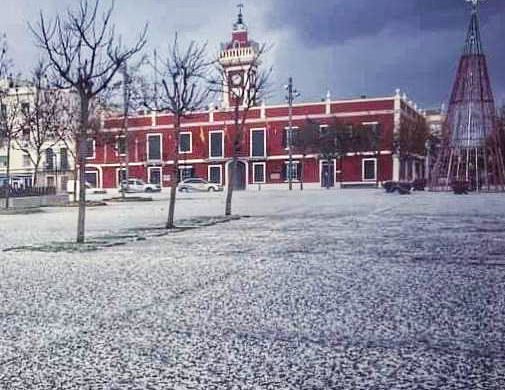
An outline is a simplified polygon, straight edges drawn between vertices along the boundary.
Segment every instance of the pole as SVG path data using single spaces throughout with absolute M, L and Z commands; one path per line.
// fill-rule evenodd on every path
M 124 199 L 126 196 L 126 192 L 128 188 L 129 170 L 129 154 L 128 156 L 129 148 L 128 121 L 130 100 L 129 78 L 127 64 L 125 61 L 123 68 L 123 102 L 124 106 L 123 119 L 124 146 L 125 150 L 124 156 L 120 157 L 125 167 L 124 170 L 124 179 L 122 179 L 121 169 L 120 168 L 119 178 L 121 181 L 120 188 L 122 189 L 121 193 L 121 197 Z M 121 150 L 117 151 L 121 154 Z M 119 145 L 119 139 L 118 141 L 118 147 Z
M 155 110 L 157 111 L 159 110 L 158 99 L 159 101 L 158 82 L 158 59 L 157 50 L 155 49 L 153 55 L 154 53 L 154 100 Z
M 293 188 L 292 183 L 292 165 L 293 161 L 292 152 L 292 115 L 293 93 L 293 81 L 292 77 L 289 77 L 288 88 L 288 132 L 287 136 L 288 146 L 289 159 L 288 166 L 288 181 L 289 189 L 291 192 Z

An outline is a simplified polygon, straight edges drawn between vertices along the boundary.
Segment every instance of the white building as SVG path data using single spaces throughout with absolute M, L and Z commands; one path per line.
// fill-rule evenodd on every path
M 58 191 L 67 191 L 67 181 L 73 179 L 74 171 L 74 147 L 70 136 L 65 140 L 60 139 L 59 131 L 50 132 L 46 126 L 38 126 L 31 120 L 40 98 L 40 92 L 32 83 L 6 80 L 0 80 L 0 185 L 5 185 L 7 181 L 7 171 L 9 170 L 10 183 L 14 187 L 45 186 L 56 187 Z M 64 118 L 58 118 L 63 124 Z M 43 93 L 56 93 L 47 91 Z

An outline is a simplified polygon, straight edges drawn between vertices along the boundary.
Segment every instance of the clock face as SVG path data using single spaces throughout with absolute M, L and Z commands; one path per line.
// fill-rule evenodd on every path
M 231 80 L 233 84 L 234 85 L 236 86 L 241 85 L 242 81 L 242 76 L 240 74 L 236 73 L 237 74 L 232 75 Z

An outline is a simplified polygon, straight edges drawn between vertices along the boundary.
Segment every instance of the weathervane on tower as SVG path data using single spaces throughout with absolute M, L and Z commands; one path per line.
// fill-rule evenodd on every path
M 244 4 L 242 3 L 237 4 L 237 6 L 239 10 L 237 21 L 234 26 L 235 30 L 241 29 L 245 29 L 246 26 L 245 25 L 243 19 L 243 12 Z
M 472 5 L 473 12 L 477 12 L 479 3 L 483 1 L 486 1 L 484 0 L 464 0 L 467 2 L 471 3 Z
M 244 7 L 244 4 L 240 3 L 237 6 L 237 7 L 239 10 L 238 19 L 239 23 L 242 23 L 243 14 L 242 11 Z

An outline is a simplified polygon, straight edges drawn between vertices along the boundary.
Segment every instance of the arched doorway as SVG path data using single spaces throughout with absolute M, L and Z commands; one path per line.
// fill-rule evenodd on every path
M 247 189 L 246 188 L 247 182 L 247 164 L 244 162 L 239 160 L 237 162 L 234 180 L 234 190 L 238 190 L 238 191 Z M 228 178 L 228 180 L 231 173 L 231 166 L 232 162 L 231 161 L 227 164 Z

